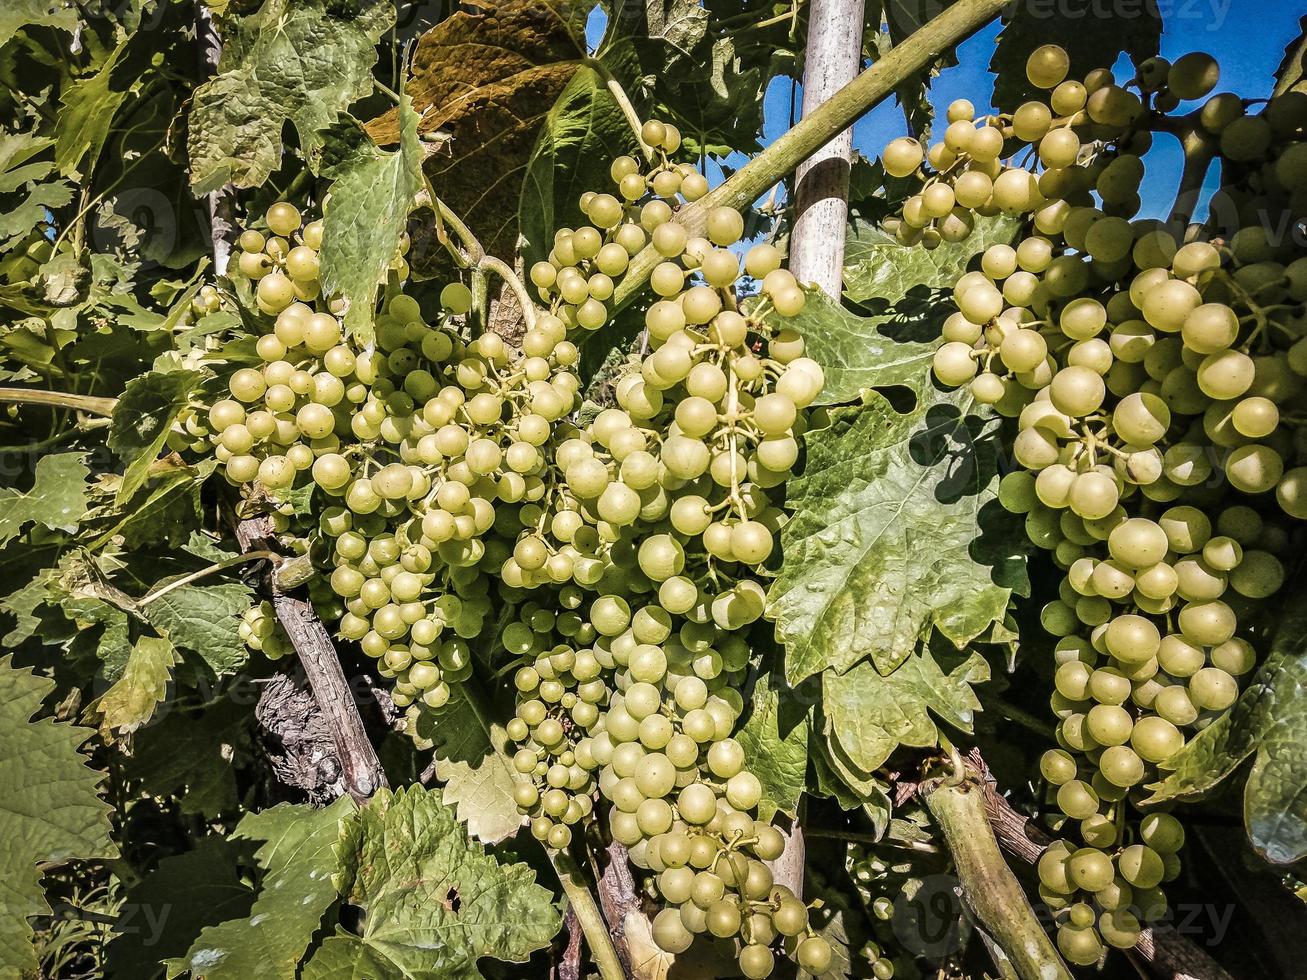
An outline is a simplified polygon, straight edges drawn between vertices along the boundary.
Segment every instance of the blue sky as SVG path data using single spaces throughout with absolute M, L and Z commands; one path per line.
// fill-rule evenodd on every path
M 1173 60 L 1189 51 L 1204 50 L 1216 56 L 1223 74 L 1217 91 L 1233 91 L 1248 99 L 1269 96 L 1275 70 L 1289 41 L 1298 35 L 1298 18 L 1307 12 L 1298 0 L 1155 0 L 1165 19 L 1160 54 Z M 941 73 L 932 84 L 931 99 L 939 114 L 955 98 L 970 98 L 979 113 L 989 111 L 994 82 L 986 69 L 1001 25 L 994 22 L 958 48 L 958 65 Z M 1176 139 L 1160 133 L 1147 159 L 1149 174 L 1142 189 L 1144 215 L 1164 215 L 1169 209 L 1182 158 Z M 869 112 L 854 127 L 854 146 L 873 158 L 889 140 L 905 132 L 902 113 L 892 98 Z M 765 96 L 764 143 L 774 139 L 789 127 L 791 100 L 796 86 L 787 79 L 775 79 Z M 602 17 L 592 20 L 590 33 L 593 42 L 602 34 Z M 710 165 L 709 176 L 715 182 L 720 179 L 720 168 Z M 728 163 L 738 167 L 744 157 L 728 158 Z M 1209 185 L 1216 183 L 1215 169 L 1209 175 Z M 1117 67 L 1124 72 L 1125 59 Z

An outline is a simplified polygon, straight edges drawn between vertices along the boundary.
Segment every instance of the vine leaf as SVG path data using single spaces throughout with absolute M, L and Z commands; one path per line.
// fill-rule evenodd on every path
M 129 772 L 149 794 L 157 796 L 178 795 L 181 812 L 214 817 L 236 806 L 238 802 L 234 760 L 246 757 L 250 751 L 252 716 L 248 706 L 258 694 L 238 689 L 197 711 L 175 710 L 139 731 L 133 738 Z M 190 939 L 171 954 L 182 957 L 189 945 Z
M 1028 587 L 1022 555 L 1022 532 L 996 502 L 997 454 L 993 429 L 967 391 L 944 393 L 930 387 L 913 412 L 899 415 L 885 398 L 873 392 L 866 405 L 834 413 L 830 427 L 807 434 L 807 459 L 803 474 L 789 482 L 786 501 L 795 513 L 781 534 L 786 560 L 771 588 L 768 607 L 779 639 L 786 644 L 786 675 L 792 685 L 825 668 L 842 672 L 867 658 L 884 675 L 905 661 L 933 627 L 960 648 L 1004 617 L 1012 592 L 1023 594 Z
M 951 289 L 972 258 L 994 244 L 1011 242 L 1019 229 L 1019 221 L 1007 215 L 989 218 L 978 218 L 970 235 L 964 240 L 954 243 L 943 242 L 932 250 L 903 245 L 876 225 L 861 221 L 851 224 L 847 238 L 843 275 L 845 295 L 856 303 L 868 305 L 881 300 L 897 305 L 911 295 L 921 296 L 924 305 L 927 291 Z M 920 312 L 914 308 L 910 312 L 915 319 Z
M 172 678 L 172 669 L 179 659 L 179 655 L 171 642 L 164 637 L 140 636 L 132 648 L 121 676 L 100 699 L 97 706 L 101 716 L 100 731 L 107 740 L 113 731 L 133 732 L 148 722 L 153 717 L 156 707 L 166 696 L 168 683 Z
M 117 45 L 95 73 L 80 78 L 60 93 L 61 108 L 56 121 L 55 161 L 60 172 L 78 181 L 93 169 L 109 134 L 113 120 L 128 94 L 137 67 L 125 59 L 131 38 L 127 38 Z
M 65 862 L 71 858 L 112 858 L 118 856 L 109 835 L 109 806 L 97 795 L 102 774 L 89 768 L 79 748 L 93 732 L 83 727 L 57 723 L 49 717 L 33 720 L 55 682 L 14 667 L 10 656 L 0 659 L 0 817 L 0 963 L 0 973 L 37 975 L 39 970 L 26 917 L 50 912 L 40 886 L 40 864 Z
M 461 980 L 481 977 L 475 962 L 481 955 L 518 963 L 550 941 L 562 924 L 550 892 L 536 883 L 534 870 L 524 864 L 501 864 L 480 845 L 468 839 L 452 808 L 440 802 L 439 793 L 411 787 L 394 792 L 382 789 L 350 823 L 342 836 L 343 867 L 338 884 L 346 901 L 366 911 L 360 935 L 339 929 L 324 941 L 302 971 L 303 980 L 328 980 L 364 976 L 380 980 L 409 977 L 419 980 Z
M 419 718 L 418 737 L 430 741 L 434 750 L 435 777 L 443 786 L 442 803 L 455 807 L 459 821 L 466 825 L 469 834 L 484 843 L 493 844 L 512 836 L 521 828 L 523 818 L 513 796 L 516 777 L 507 750 L 508 738 L 503 726 L 488 721 L 481 705 L 472 702 L 477 692 L 466 690 L 438 716 L 424 715 Z
M 0 195 L 15 195 L 21 190 L 27 192 L 12 209 L 0 213 L 0 250 L 7 251 L 28 235 L 30 231 L 47 218 L 47 212 L 65 206 L 72 200 L 73 189 L 63 180 L 45 182 L 56 166 L 51 160 L 32 162 L 32 158 L 50 148 L 54 143 L 53 139 L 27 134 L 0 134 Z
M 904 385 L 918 392 L 929 383 L 931 362 L 937 343 L 899 339 L 890 335 L 886 328 L 893 328 L 897 318 L 891 315 L 864 317 L 844 309 L 819 288 L 805 287 L 807 299 L 803 310 L 796 317 L 782 318 L 771 309 L 763 318 L 775 327 L 785 326 L 797 331 L 804 337 L 804 354 L 819 362 L 825 374 L 825 385 L 814 405 L 836 405 L 856 400 L 861 392 L 871 388 Z
M 1244 816 L 1248 834 L 1256 850 L 1272 863 L 1290 864 L 1307 856 L 1307 761 L 1301 748 L 1307 735 L 1307 586 L 1299 584 L 1294 595 L 1284 597 L 1282 608 L 1286 612 L 1273 639 L 1269 654 L 1232 709 L 1195 736 L 1160 768 L 1167 771 L 1165 778 L 1149 787 L 1154 791 L 1147 803 L 1189 799 L 1207 793 L 1228 777 L 1250 756 L 1254 759 L 1244 790 Z
M 809 754 L 809 710 L 778 676 L 764 675 L 758 678 L 749 701 L 751 710 L 748 718 L 735 736 L 743 748 L 750 768 L 762 783 L 762 794 L 759 805 L 759 819 L 770 820 L 777 811 L 793 816 L 805 787 Z
M 200 374 L 193 371 L 180 370 L 166 372 L 152 371 L 128 382 L 112 413 L 108 446 L 127 464 L 115 501 L 120 505 L 131 497 L 143 484 L 166 439 L 170 428 L 187 404 L 191 393 L 200 380 Z
M 1111 68 L 1124 52 L 1136 63 L 1158 54 L 1162 23 L 1157 6 L 1147 5 L 1114 13 L 1113 9 L 1103 9 L 1092 0 L 1066 0 L 1054 7 L 1013 6 L 998 39 L 988 70 L 996 76 L 993 106 L 1009 112 L 1024 102 L 1044 94 L 1029 83 L 1025 69 L 1029 53 L 1052 37 L 1067 51 L 1070 59 L 1070 78 L 1082 78 L 1094 68 Z
M 518 236 L 518 202 L 521 184 L 543 123 L 585 56 L 585 18 L 592 5 L 571 0 L 502 0 L 493 4 L 475 4 L 473 10 L 457 10 L 418 39 L 407 89 L 422 117 L 419 132 L 424 137 L 445 136 L 441 152 L 432 154 L 424 163 L 425 173 L 444 203 L 462 218 L 488 252 L 511 261 Z M 397 141 L 399 134 L 397 112 L 392 111 L 368 124 L 367 130 L 382 146 Z
M 262 842 L 254 857 L 264 873 L 258 893 L 249 913 L 204 928 L 183 958 L 170 961 L 170 977 L 188 970 L 209 980 L 295 980 L 298 966 L 319 927 L 323 915 L 338 895 L 332 879 L 338 873 L 340 859 L 336 851 L 344 823 L 356 809 L 350 796 L 344 796 L 322 810 L 306 804 L 280 804 L 265 811 L 244 815 L 233 834 L 234 838 Z
M 1276 82 L 1274 92 L 1276 96 L 1293 91 L 1307 91 L 1307 14 L 1299 20 L 1300 34 L 1286 46 L 1283 58 L 1275 73 Z
M 198 197 L 230 183 L 246 188 L 261 186 L 281 164 L 283 154 L 282 131 L 287 120 L 295 126 L 302 147 L 310 157 L 320 145 L 319 131 L 331 126 L 350 104 L 372 93 L 377 39 L 394 24 L 394 5 L 383 0 L 361 0 L 346 4 L 315 0 L 266 0 L 255 14 L 225 20 L 223 54 L 217 75 L 196 90 L 190 115 L 188 144 L 192 190 Z
M 402 94 L 400 107 L 401 137 L 397 152 L 384 152 L 365 137 L 358 140 L 348 154 L 324 168 L 324 175 L 333 179 L 331 205 L 324 215 L 324 237 L 320 255 L 322 288 L 326 294 L 346 296 L 350 304 L 345 315 L 346 329 L 363 344 L 373 337 L 377 290 L 397 252 L 418 191 L 422 188 L 421 151 L 417 134 L 418 116 L 408 95 Z
M 23 492 L 8 487 L 0 488 L 0 545 L 4 545 L 18 536 L 26 524 L 34 522 L 51 529 L 73 530 L 87 513 L 88 501 L 87 468 L 83 453 L 62 453 L 42 456 L 36 464 L 34 485 L 29 491 Z
M 248 661 L 248 649 L 239 636 L 239 618 L 252 604 L 253 591 L 242 582 L 226 582 L 215 585 L 185 585 L 172 590 L 149 603 L 144 609 L 150 622 L 178 646 L 198 653 L 218 675 L 233 673 Z
M 973 653 L 949 670 L 942 662 L 948 655 L 927 649 L 912 654 L 888 676 L 883 676 L 871 661 L 863 661 L 842 674 L 830 670 L 823 674 L 823 710 L 827 718 L 828 734 L 859 770 L 870 774 L 880 767 L 898 746 L 927 747 L 935 745 L 939 737 L 932 712 L 963 731 L 971 731 L 974 713 L 981 706 L 971 686 L 989 679 L 989 665 L 979 653 Z
M 0 10 L 0 47 L 8 43 L 20 29 L 31 26 L 48 27 L 74 32 L 79 26 L 80 11 L 75 7 L 52 3 L 48 0 L 7 0 Z
M 612 183 L 608 173 L 609 160 L 634 148 L 634 137 L 618 105 L 597 71 L 587 66 L 577 70 L 547 115 L 528 163 L 517 216 L 524 241 L 523 256 L 527 267 L 544 258 L 552 245 L 554 228 L 575 226 L 584 220 L 577 203 L 583 191 Z
M 960 243 L 943 243 L 932 251 L 903 245 L 875 226 L 858 220 L 849 227 L 843 276 L 845 297 L 872 315 L 865 316 L 845 308 L 817 288 L 805 288 L 808 300 L 798 316 L 786 319 L 769 310 L 763 317 L 777 327 L 791 327 L 805 338 L 805 354 L 818 361 L 825 371 L 826 384 L 815 405 L 835 405 L 855 400 L 865 389 L 901 385 L 919 394 L 929 383 L 931 359 L 939 342 L 940 325 L 953 307 L 940 299 L 939 290 L 950 289 L 975 255 L 995 243 L 1011 241 L 1018 225 L 1009 217 L 981 218 L 970 236 Z
M 119 917 L 114 936 L 107 949 L 106 976 L 111 980 L 137 980 L 158 975 L 161 962 L 175 956 L 182 956 L 204 927 L 248 914 L 255 891 L 242 880 L 241 871 L 246 843 L 218 836 L 200 838 L 193 850 L 163 858 L 155 868 L 127 891 L 127 908 L 140 911 Z

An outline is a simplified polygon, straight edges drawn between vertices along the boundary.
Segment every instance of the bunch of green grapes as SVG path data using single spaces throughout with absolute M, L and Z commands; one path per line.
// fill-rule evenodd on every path
M 742 631 L 763 615 L 766 571 L 784 516 L 778 491 L 797 461 L 805 414 L 825 380 L 795 330 L 770 326 L 769 312 L 791 317 L 802 310 L 806 297 L 772 245 L 754 245 L 743 258 L 731 249 L 744 235 L 743 217 L 732 208 L 716 207 L 705 214 L 705 237 L 692 236 L 678 213 L 707 189 L 697 172 L 666 159 L 680 141 L 673 128 L 651 121 L 641 135 L 659 153 L 649 174 L 627 156 L 612 165 L 617 194 L 586 193 L 579 204 L 594 225 L 559 231 L 549 258 L 533 267 L 530 276 L 549 312 L 537 319 L 589 331 L 605 322 L 607 300 L 632 255 L 651 243 L 663 258 L 649 279 L 657 299 L 646 313 L 645 355 L 633 359 L 612 383 L 617 403 L 560 442 L 554 457 L 559 482 L 538 524 L 555 542 L 524 536 L 499 572 L 504 583 L 529 591 L 552 587 L 539 569 L 570 547 L 576 555 L 574 580 L 557 592 L 562 609 L 555 617 L 534 603 L 502 632 L 503 647 L 523 660 L 515 676 L 519 710 L 508 731 L 520 745 L 513 760 L 524 779 L 517 797 L 536 837 L 557 848 L 573 840 L 571 827 L 589 815 L 595 792 L 607 805 L 607 827 L 613 838 L 628 846 L 634 865 L 649 871 L 648 888 L 667 905 L 654 920 L 654 938 L 664 950 L 679 954 L 700 934 L 736 941 L 741 971 L 751 978 L 771 975 L 778 945 L 814 975 L 829 968 L 831 947 L 809 926 L 806 906 L 773 880 L 765 862 L 780 857 L 783 835 L 754 815 L 763 790 L 732 734 L 744 707 L 739 691 L 751 652 Z M 762 283 L 762 296 L 747 309 L 735 288 L 744 273 Z
M 273 661 L 281 659 L 293 651 L 290 639 L 277 619 L 271 603 L 265 600 L 251 607 L 242 615 L 238 630 L 240 638 L 251 650 L 262 652 L 268 659 Z
M 1032 54 L 1027 75 L 1050 96 L 974 126 L 967 106 L 953 105 L 944 142 L 930 149 L 932 172 L 894 227 L 903 241 L 947 240 L 975 214 L 1007 212 L 1027 218 L 1020 243 L 993 245 L 956 284 L 933 374 L 1018 422 L 1012 449 L 1018 468 L 1001 481 L 1000 501 L 1024 516 L 1028 535 L 1066 571 L 1058 598 L 1043 609 L 1042 624 L 1057 639 L 1054 699 L 1059 743 L 1040 763 L 1065 831 L 1076 829 L 1079 842 L 1061 841 L 1041 861 L 1041 895 L 1059 913 L 1058 944 L 1070 961 L 1089 965 L 1109 946 L 1132 947 L 1144 922 L 1166 910 L 1159 885 L 1177 876 L 1184 831 L 1172 815 L 1152 811 L 1136 824 L 1125 820 L 1164 761 L 1233 704 L 1257 656 L 1249 638 L 1256 613 L 1285 581 L 1283 560 L 1299 543 L 1307 507 L 1307 447 L 1298 424 L 1307 396 L 1307 259 L 1302 244 L 1263 223 L 1268 213 L 1287 229 L 1307 215 L 1307 95 L 1274 98 L 1257 114 L 1229 93 L 1213 95 L 1183 121 L 1163 119 L 1181 100 L 1204 99 L 1217 83 L 1216 63 L 1204 54 L 1145 62 L 1129 91 L 1100 69 L 1081 81 L 1067 80 L 1066 53 L 1047 46 Z M 1213 226 L 1192 230 L 1134 216 L 1151 129 L 1198 126 L 1221 159 L 1224 186 L 1213 203 Z M 1006 138 L 1036 145 L 1040 173 L 1000 164 L 989 149 Z M 886 170 L 906 175 L 920 163 L 919 153 L 899 140 L 886 151 Z
M 598 817 L 648 875 L 647 887 L 668 905 L 653 924 L 656 940 L 679 953 L 701 932 L 734 942 L 746 976 L 768 977 L 781 949 L 814 975 L 827 971 L 832 950 L 809 924 L 807 906 L 772 878 L 765 862 L 780 857 L 784 836 L 756 815 L 763 788 L 732 736 L 744 708 L 740 692 L 752 653 L 745 630 L 760 618 L 784 517 L 782 485 L 797 462 L 806 413 L 825 381 L 796 330 L 771 323 L 802 311 L 805 295 L 770 244 L 733 252 L 745 232 L 742 215 L 722 206 L 706 212 L 706 237 L 690 236 L 677 211 L 708 190 L 701 174 L 668 158 L 680 144 L 675 128 L 651 121 L 641 134 L 654 159 L 647 172 L 625 156 L 612 165 L 618 195 L 586 194 L 580 204 L 595 225 L 560 231 L 548 259 L 530 271 L 545 308 L 534 313 L 518 350 L 493 333 L 474 336 L 458 319 L 471 305 L 466 286 L 446 286 L 435 318 L 404 292 L 405 245 L 394 258 L 371 346 L 345 336 L 341 302 L 321 295 L 315 258 L 324 232 L 286 204 L 267 213 L 268 232 L 243 233 L 235 267 L 266 328 L 251 339 L 258 362 L 229 374 L 226 394 L 180 420 L 174 448 L 214 453 L 226 478 L 272 511 L 273 530 L 323 570 L 312 591 L 321 608 L 338 605 L 337 633 L 376 659 L 416 735 L 421 712 L 443 713 L 479 658 L 515 657 L 517 802 L 535 837 L 556 850 L 572 846 L 577 828 Z M 577 345 L 568 336 L 599 327 L 630 256 L 651 242 L 665 259 L 654 271 L 644 350 L 613 381 L 617 405 L 578 423 Z M 242 629 L 254 646 L 285 652 L 264 609 Z M 224 302 L 221 293 L 200 291 L 192 311 L 202 317 Z M 761 283 L 761 295 L 747 304 L 735 288 L 744 273 Z
M 442 315 L 428 325 L 416 300 L 402 292 L 403 245 L 376 323 L 375 344 L 363 347 L 343 335 L 339 303 L 316 296 L 316 249 L 322 242 L 318 221 L 303 227 L 289 251 L 281 245 L 301 227 L 302 217 L 290 205 L 278 204 L 265 217 L 273 238 L 256 231 L 242 233 L 235 267 L 247 276 L 268 329 L 253 339 L 259 366 L 240 367 L 227 378 L 228 394 L 182 420 L 173 434 L 175 447 L 212 451 L 228 480 L 271 502 L 274 529 L 308 549 L 327 571 L 322 577 L 339 605 L 338 634 L 378 660 L 382 675 L 395 678 L 395 703 L 439 710 L 472 668 L 468 639 L 479 636 L 493 603 L 492 580 L 524 531 L 523 514 L 535 523 L 538 502 L 551 492 L 550 465 L 555 430 L 574 407 L 576 351 L 559 323 L 550 343 L 530 357 L 511 349 L 494 333 L 466 340 L 452 318 L 468 312 L 471 294 L 460 282 L 441 291 Z M 318 494 L 310 524 L 294 518 L 289 498 L 305 492 Z M 209 312 L 212 298 L 201 292 L 196 301 Z

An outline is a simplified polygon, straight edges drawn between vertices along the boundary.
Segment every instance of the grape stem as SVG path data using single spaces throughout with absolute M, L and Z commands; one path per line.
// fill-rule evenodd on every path
M 62 392 L 20 388 L 0 388 L 0 403 L 14 403 L 43 405 L 68 408 L 110 418 L 117 403 L 117 399 L 110 397 L 99 397 Z
M 1143 931 L 1137 944 L 1129 954 L 1132 960 L 1143 960 L 1151 973 L 1165 980 L 1232 980 L 1229 974 L 1196 944 L 1165 923 L 1156 923 Z M 998 793 L 983 758 L 974 747 L 968 754 L 967 762 L 982 785 L 986 812 L 990 827 L 1002 850 L 1028 865 L 1033 865 L 1051 842 L 1051 837 L 1024 815 L 1014 810 L 1008 801 Z
M 283 560 L 281 555 L 270 550 L 253 550 L 207 566 L 148 593 L 136 601 L 137 610 L 161 598 L 174 590 L 231 567 L 250 561 L 267 560 L 275 566 Z
M 626 974 L 612 941 L 609 928 L 603 917 L 579 867 L 569 852 L 546 849 L 553 866 L 583 933 L 590 948 L 591 957 L 603 980 L 626 980 Z
M 889 97 L 905 79 L 915 74 L 934 58 L 980 28 L 1003 10 L 1008 0 L 959 0 L 910 36 L 774 142 L 717 188 L 677 213 L 677 220 L 692 235 L 702 234 L 709 211 L 721 205 L 744 209 L 874 106 Z M 644 286 L 661 256 L 651 244 L 631 259 L 627 272 L 613 295 L 613 310 L 623 308 Z
M 923 787 L 923 799 L 940 829 L 956 867 L 965 902 L 1008 959 L 1020 980 L 1074 980 L 1037 917 L 1028 898 L 1003 858 L 986 813 L 984 788 L 969 769 L 964 768 L 956 785 L 940 778 Z
M 654 159 L 654 149 L 645 143 L 642 137 L 643 125 L 629 97 L 620 82 L 603 62 L 593 58 L 586 58 L 583 63 L 602 78 L 609 93 L 620 109 L 646 161 L 651 164 Z
M 507 263 L 495 256 L 488 254 L 484 247 L 460 217 L 435 195 L 424 175 L 425 190 L 419 193 L 417 205 L 431 207 L 438 219 L 437 235 L 456 261 L 475 272 L 491 272 L 500 277 L 511 290 L 521 306 L 523 318 L 528 331 L 536 325 L 537 309 L 522 281 Z M 441 225 L 449 225 L 462 245 L 462 252 L 455 248 L 444 234 Z

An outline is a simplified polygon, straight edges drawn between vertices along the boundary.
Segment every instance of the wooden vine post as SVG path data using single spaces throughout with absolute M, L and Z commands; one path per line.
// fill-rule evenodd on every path
M 797 168 L 794 185 L 794 223 L 789 242 L 788 267 L 800 282 L 817 286 L 838 302 L 841 292 L 848 205 L 849 176 L 852 159 L 852 127 L 840 132 Z M 861 69 L 865 0 L 811 0 L 804 65 L 802 115 L 805 120 L 856 77 Z M 800 814 L 787 836 L 783 855 L 771 864 L 775 880 L 788 886 L 797 896 L 803 896 L 806 850 Z

